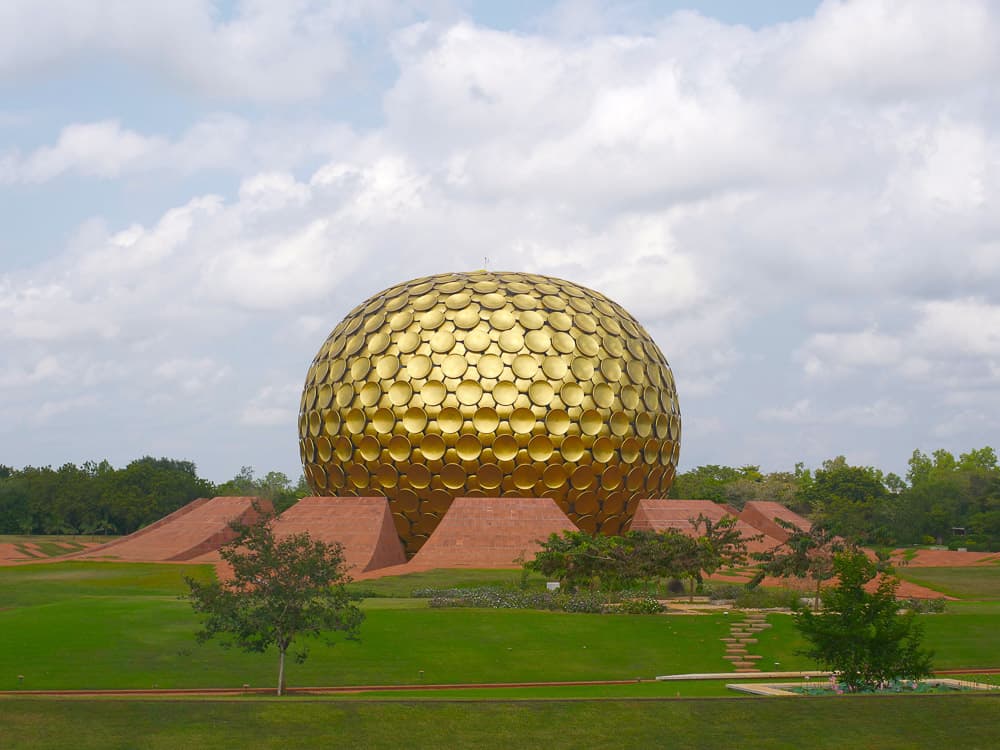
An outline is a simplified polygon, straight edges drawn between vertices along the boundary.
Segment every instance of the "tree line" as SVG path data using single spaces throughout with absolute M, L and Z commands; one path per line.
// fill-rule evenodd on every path
M 944 449 L 928 454 L 916 449 L 910 457 L 905 478 L 870 466 L 851 466 L 842 455 L 826 461 L 813 471 L 798 463 L 792 472 L 763 473 L 758 466 L 700 466 L 677 475 L 669 496 L 677 498 L 714 500 L 739 510 L 750 500 L 772 500 L 783 504 L 845 539 L 864 544 L 895 545 L 938 543 L 980 551 L 1000 551 L 1000 469 L 995 451 L 988 446 L 955 456 Z M 279 512 L 311 492 L 301 476 L 294 482 L 281 472 L 270 472 L 258 478 L 251 467 L 245 467 L 233 478 L 218 485 L 198 476 L 194 462 L 146 456 L 117 469 L 106 462 L 15 469 L 0 464 L 0 534 L 128 534 L 201 496 L 248 495 L 270 499 Z
M 779 502 L 851 542 L 873 545 L 946 544 L 978 551 L 1000 551 L 1000 468 L 995 450 L 988 446 L 955 456 L 946 449 L 928 454 L 916 449 L 910 457 L 905 478 L 870 466 L 851 466 L 842 455 L 826 461 L 815 471 L 798 464 L 792 472 L 762 473 L 758 466 L 731 467 L 715 465 L 702 466 L 677 475 L 669 496 L 677 498 L 714 500 L 740 510 L 748 501 L 771 500 Z
M 543 543 L 533 559 L 525 564 L 526 569 L 535 571 L 573 588 L 594 585 L 597 581 L 601 587 L 610 590 L 630 589 L 637 585 L 648 587 L 664 579 L 688 580 L 692 596 L 705 575 L 710 576 L 721 568 L 738 566 L 748 562 L 747 545 L 753 538 L 744 537 L 735 527 L 735 518 L 728 516 L 716 522 L 702 515 L 692 520 L 695 536 L 674 530 L 658 531 L 630 531 L 615 537 L 595 535 L 580 531 L 567 531 L 560 535 L 553 534 Z
M 147 456 L 133 461 L 123 468 L 115 468 L 107 461 L 87 462 L 80 466 L 68 462 L 58 468 L 29 466 L 21 469 L 0 465 L 0 534 L 129 534 L 178 509 L 196 498 L 219 496 L 255 496 L 270 499 L 278 511 L 287 508 L 299 498 L 310 494 L 303 478 L 294 484 L 282 472 L 270 472 L 258 479 L 250 467 L 244 467 L 233 479 L 217 485 L 198 476 L 195 464 L 189 461 Z

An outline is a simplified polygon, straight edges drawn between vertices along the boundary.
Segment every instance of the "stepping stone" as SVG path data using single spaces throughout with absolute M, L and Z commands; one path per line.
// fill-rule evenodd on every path
M 756 638 L 744 638 L 739 640 L 740 643 L 745 645 L 752 644 L 756 644 L 759 640 Z

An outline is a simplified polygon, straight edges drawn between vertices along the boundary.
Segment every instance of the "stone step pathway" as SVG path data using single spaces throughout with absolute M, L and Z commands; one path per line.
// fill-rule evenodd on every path
M 743 620 L 736 621 L 731 624 L 729 636 L 721 639 L 725 646 L 725 658 L 733 664 L 735 672 L 742 673 L 754 673 L 759 672 L 758 663 L 762 656 L 749 653 L 749 648 L 758 642 L 756 634 L 772 626 L 766 622 L 766 616 L 761 613 L 748 613 Z

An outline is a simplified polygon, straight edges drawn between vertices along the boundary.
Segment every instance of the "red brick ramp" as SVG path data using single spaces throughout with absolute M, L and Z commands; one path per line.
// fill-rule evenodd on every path
M 893 552 L 892 561 L 896 566 L 921 567 L 976 567 L 1000 565 L 1000 553 L 921 549 L 916 551 L 902 549 L 898 549 Z
M 774 519 L 777 518 L 794 525 L 804 531 L 808 531 L 813 527 L 811 522 L 778 502 L 770 501 L 753 501 L 747 502 L 739 515 L 739 519 L 767 535 L 783 542 L 790 536 L 789 531 L 778 524 Z
M 672 529 L 688 535 L 695 536 L 699 534 L 692 521 L 700 515 L 707 517 L 715 524 L 727 516 L 731 516 L 726 506 L 707 500 L 655 499 L 643 499 L 639 503 L 630 528 L 635 531 L 646 530 L 659 532 Z M 780 544 L 778 539 L 763 532 L 738 518 L 735 527 L 744 537 L 753 537 L 765 533 L 761 540 L 749 542 L 747 547 L 749 552 L 757 552 L 772 549 Z
M 440 568 L 514 568 L 519 566 L 518 557 L 530 559 L 550 534 L 578 530 L 551 498 L 456 498 L 434 532 L 409 563 L 407 572 Z
M 306 497 L 284 512 L 275 523 L 274 529 L 277 536 L 308 532 L 311 537 L 327 542 L 338 542 L 343 545 L 345 561 L 353 574 L 406 563 L 405 552 L 396 531 L 386 497 Z
M 265 512 L 272 510 L 271 502 L 250 497 L 217 497 L 196 500 L 162 519 L 130 535 L 108 544 L 74 555 L 75 559 L 107 559 L 142 562 L 175 562 L 188 561 L 216 550 L 236 535 L 228 525 L 234 521 L 249 523 L 258 517 L 254 502 Z

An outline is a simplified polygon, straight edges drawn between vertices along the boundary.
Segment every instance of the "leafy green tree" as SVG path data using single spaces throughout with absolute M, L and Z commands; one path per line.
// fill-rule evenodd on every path
M 866 591 L 866 585 L 878 575 L 875 564 L 861 551 L 849 551 L 834 555 L 834 569 L 839 583 L 827 591 L 822 611 L 818 612 L 802 609 L 795 613 L 795 625 L 809 645 L 802 653 L 838 674 L 838 679 L 850 692 L 881 687 L 894 680 L 923 678 L 931 673 L 931 653 L 922 648 L 922 630 L 913 612 L 901 614 L 895 596 L 899 581 L 890 575 L 880 575 L 874 592 Z
M 298 637 L 327 637 L 337 630 L 356 638 L 364 614 L 350 601 L 345 585 L 351 580 L 347 574 L 341 545 L 312 539 L 307 532 L 277 539 L 273 529 L 274 516 L 264 516 L 257 522 L 249 525 L 233 524 L 238 536 L 219 551 L 223 560 L 232 567 L 232 578 L 205 583 L 186 577 L 192 607 L 202 618 L 202 629 L 195 635 L 201 642 L 220 635 L 224 646 L 236 645 L 246 651 L 264 652 L 274 645 L 279 655 L 277 694 L 284 694 L 286 653 Z M 295 657 L 302 662 L 308 652 L 303 649 Z
M 823 462 L 822 468 L 815 471 L 810 482 L 803 487 L 802 494 L 812 509 L 817 520 L 832 532 L 853 541 L 869 543 L 886 543 L 892 535 L 891 525 L 888 520 L 889 499 L 891 494 L 885 484 L 882 472 L 872 467 L 849 466 L 843 456 Z
M 616 561 L 611 552 L 612 538 L 602 535 L 596 535 L 581 531 L 565 531 L 562 535 L 552 534 L 544 541 L 533 559 L 527 563 L 527 567 L 550 578 L 556 578 L 565 586 L 575 588 L 583 586 L 592 586 L 603 574 L 606 579 L 614 568 Z
M 762 535 L 747 537 L 737 528 L 737 519 L 727 515 L 717 521 L 701 514 L 692 521 L 701 551 L 701 570 L 709 577 L 722 567 L 734 567 L 744 564 L 747 560 L 747 547 L 749 542 L 761 539 Z
M 756 478 L 749 476 L 743 476 L 725 485 L 722 493 L 726 503 L 737 510 L 741 510 L 747 502 L 756 501 L 774 501 L 791 508 L 795 504 L 799 488 L 798 476 L 790 472 L 775 472 L 763 475 L 758 474 Z
M 994 448 L 987 446 L 961 454 L 957 459 L 947 451 L 938 449 L 929 456 L 916 449 L 911 456 L 907 476 L 911 486 L 892 500 L 892 525 L 903 542 L 917 542 L 928 536 L 942 543 L 952 539 L 956 528 L 965 528 L 966 534 L 962 539 L 963 546 L 978 547 L 982 549 L 1000 549 L 1000 529 L 991 521 L 992 515 L 1000 510 L 1000 470 Z
M 739 469 L 725 466 L 713 465 L 705 465 L 677 475 L 671 487 L 669 495 L 672 498 L 713 500 L 718 503 L 726 503 L 726 486 L 741 479 L 757 480 L 761 477 L 758 466 L 745 466 Z
M 815 582 L 814 607 L 819 608 L 822 583 L 833 577 L 833 562 L 835 553 L 842 549 L 842 542 L 821 525 L 813 525 L 808 531 L 780 518 L 774 518 L 775 522 L 789 532 L 789 537 L 776 549 L 754 554 L 754 558 L 762 563 L 757 573 L 748 584 L 748 588 L 754 588 L 768 575 L 781 578 L 793 577 L 803 579 L 808 578 Z
M 269 472 L 263 477 L 257 478 L 252 466 L 243 466 L 238 474 L 232 479 L 217 487 L 217 494 L 224 496 L 252 496 L 271 501 L 275 509 L 280 513 L 302 498 L 309 494 L 309 489 L 302 474 L 294 486 L 286 474 L 276 471 Z

